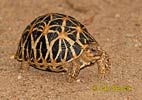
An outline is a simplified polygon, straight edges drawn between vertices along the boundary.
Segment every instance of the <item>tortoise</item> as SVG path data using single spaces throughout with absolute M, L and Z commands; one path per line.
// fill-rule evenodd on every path
M 85 26 L 78 21 L 73 17 L 66 15 L 58 13 L 50 13 L 43 15 L 36 18 L 26 27 L 23 33 L 16 53 L 15 58 L 16 59 L 21 62 L 21 68 L 27 70 L 28 70 L 30 65 L 34 67 L 41 70 L 56 72 L 61 72 L 63 71 L 67 73 L 67 80 L 71 82 L 72 80 L 76 79 L 81 69 L 96 63 L 98 64 L 98 70 L 99 76 L 103 77 L 107 74 L 106 73 L 110 72 L 110 59 L 108 54 L 103 50 L 95 39 L 88 31 Z

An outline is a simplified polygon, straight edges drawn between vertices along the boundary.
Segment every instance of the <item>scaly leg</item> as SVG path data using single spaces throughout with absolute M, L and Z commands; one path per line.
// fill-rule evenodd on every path
M 105 77 L 106 74 L 110 72 L 110 59 L 108 55 L 103 51 L 101 57 L 97 60 L 98 68 L 99 77 L 100 79 Z
M 79 64 L 81 63 L 76 60 L 75 60 L 73 61 L 72 61 L 68 63 L 67 64 L 67 68 L 66 66 L 67 70 L 66 68 L 67 74 L 67 81 L 70 82 L 74 82 L 72 81 L 76 80 L 77 77 L 80 71 L 80 67 L 81 65 Z

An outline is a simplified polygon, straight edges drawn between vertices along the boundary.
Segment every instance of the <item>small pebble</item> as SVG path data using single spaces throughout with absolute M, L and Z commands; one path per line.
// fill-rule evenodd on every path
M 78 79 L 77 78 L 76 82 L 80 82 L 82 80 Z
M 9 59 L 14 59 L 14 55 L 13 55 L 9 57 L 11 58 Z
M 134 37 L 136 35 L 134 34 L 126 34 L 125 36 L 129 38 Z
M 3 17 L 0 16 L 0 20 L 3 20 Z
M 105 40 L 110 41 L 110 39 L 108 38 Z
M 133 46 L 137 47 L 141 47 L 142 45 L 141 43 L 137 43 Z
M 18 78 L 17 76 L 18 80 L 22 78 L 21 74 L 19 76 L 18 74 Z
M 120 14 L 115 14 L 115 18 L 119 18 L 120 16 Z

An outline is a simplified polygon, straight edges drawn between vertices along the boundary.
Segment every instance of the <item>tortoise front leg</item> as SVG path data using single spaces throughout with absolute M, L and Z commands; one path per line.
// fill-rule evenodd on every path
M 98 69 L 99 77 L 100 79 L 105 77 L 105 73 L 106 74 L 110 72 L 110 59 L 108 55 L 103 51 L 102 54 L 98 60 L 97 59 Z
M 76 60 L 74 60 L 66 64 L 66 72 L 67 70 L 66 74 L 67 73 L 66 77 L 68 82 L 74 82 L 72 81 L 76 80 L 77 76 L 79 75 L 80 69 L 81 64 Z

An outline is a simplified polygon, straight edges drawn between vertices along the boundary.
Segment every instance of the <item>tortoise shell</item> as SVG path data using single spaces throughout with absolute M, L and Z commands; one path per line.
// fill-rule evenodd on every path
M 45 70 L 49 69 L 53 70 L 48 66 L 54 66 L 56 67 L 61 65 L 67 62 L 69 62 L 79 57 L 83 52 L 87 45 L 93 42 L 97 42 L 95 40 L 89 33 L 83 24 L 82 24 L 74 18 L 73 17 L 62 14 L 56 13 L 52 13 L 44 15 L 43 15 L 36 18 L 27 26 L 22 35 L 15 58 L 19 61 L 27 61 L 32 65 L 39 69 Z

